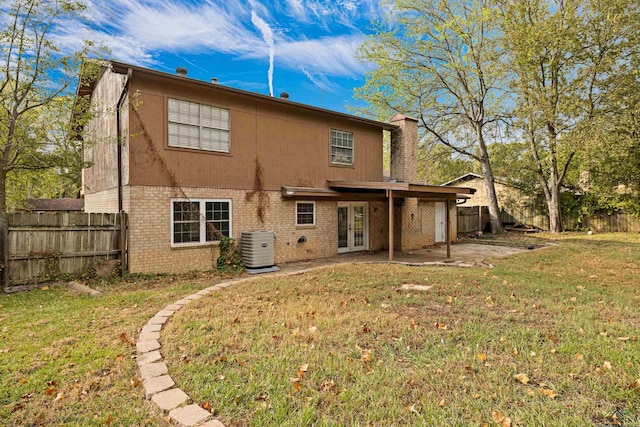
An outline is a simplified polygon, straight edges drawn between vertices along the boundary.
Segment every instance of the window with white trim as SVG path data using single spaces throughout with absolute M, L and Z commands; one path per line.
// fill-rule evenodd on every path
M 168 98 L 168 146 L 223 152 L 230 152 L 230 115 L 229 110 L 176 99 Z
M 331 129 L 331 163 L 341 165 L 353 165 L 353 133 L 334 129 Z
M 315 202 L 296 202 L 296 226 L 315 225 Z
M 222 236 L 227 237 L 232 237 L 232 207 L 231 200 L 225 199 L 194 199 L 190 200 L 172 200 L 171 212 L 172 218 L 172 245 L 195 244 L 200 244 L 219 241 Z

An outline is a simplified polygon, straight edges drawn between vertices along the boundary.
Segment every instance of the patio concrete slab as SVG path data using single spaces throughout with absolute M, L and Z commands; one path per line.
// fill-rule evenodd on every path
M 449 265 L 461 267 L 486 266 L 485 259 L 500 258 L 528 251 L 525 249 L 513 247 L 482 244 L 451 244 L 451 258 L 446 258 L 446 244 L 436 245 L 426 248 L 410 251 L 395 251 L 393 263 L 412 265 Z M 361 252 L 342 254 L 328 258 L 307 261 L 279 264 L 283 272 L 303 271 L 307 269 L 325 265 L 331 265 L 354 262 L 388 263 L 388 251 L 368 252 Z

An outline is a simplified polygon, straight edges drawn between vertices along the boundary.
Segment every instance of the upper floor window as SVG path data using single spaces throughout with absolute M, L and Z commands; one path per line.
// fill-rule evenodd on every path
M 181 147 L 211 151 L 230 152 L 230 117 L 229 110 L 176 99 L 168 98 L 168 145 L 174 147 Z
M 331 129 L 331 163 L 341 165 L 353 165 L 353 133 L 339 130 Z

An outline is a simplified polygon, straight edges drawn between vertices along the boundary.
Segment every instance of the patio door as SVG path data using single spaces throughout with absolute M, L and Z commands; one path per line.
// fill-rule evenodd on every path
M 368 249 L 368 202 L 338 202 L 338 253 L 360 251 Z
M 438 243 L 446 242 L 446 204 L 442 202 L 435 202 L 435 242 Z

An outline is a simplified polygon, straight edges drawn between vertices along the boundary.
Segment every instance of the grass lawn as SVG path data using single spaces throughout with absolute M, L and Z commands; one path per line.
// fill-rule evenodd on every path
M 576 234 L 559 236 L 558 245 L 491 262 L 497 267 L 493 269 L 426 268 L 391 265 L 353 265 L 333 266 L 289 278 L 270 278 L 231 287 L 203 298 L 176 314 L 161 335 L 171 376 L 197 402 L 210 404 L 214 413 L 229 426 L 254 425 L 472 425 L 582 426 L 608 421 L 607 416 L 617 408 L 629 416 L 640 415 L 640 235 L 611 234 L 590 236 Z M 431 287 L 424 291 L 398 291 L 403 283 Z
M 217 279 L 194 277 L 131 279 L 127 282 L 106 284 L 90 283 L 103 293 L 96 297 L 81 295 L 62 285 L 49 285 L 40 290 L 7 295 L 0 293 L 0 426 L 106 426 L 144 426 L 167 425 L 159 410 L 144 398 L 144 392 L 134 357 L 136 353 L 135 343 L 139 330 L 151 316 L 169 303 L 212 284 Z
M 590 425 L 618 408 L 640 416 L 640 235 L 610 234 L 592 235 L 537 236 L 557 240 L 559 245 L 492 262 L 494 269 L 472 269 L 386 265 L 334 266 L 283 279 L 266 278 L 225 289 L 197 300 L 176 314 L 162 332 L 163 348 L 172 378 L 200 404 L 208 403 L 226 425 L 506 425 L 509 417 L 513 425 Z M 145 400 L 134 358 L 137 333 L 150 317 L 168 304 L 220 280 L 214 276 L 193 276 L 135 279 L 120 283 L 89 283 L 103 293 L 97 297 L 82 296 L 61 285 L 13 295 L 0 294 L 0 425 L 129 426 L 168 425 L 159 410 Z M 402 283 L 430 286 L 426 291 L 398 292 Z

